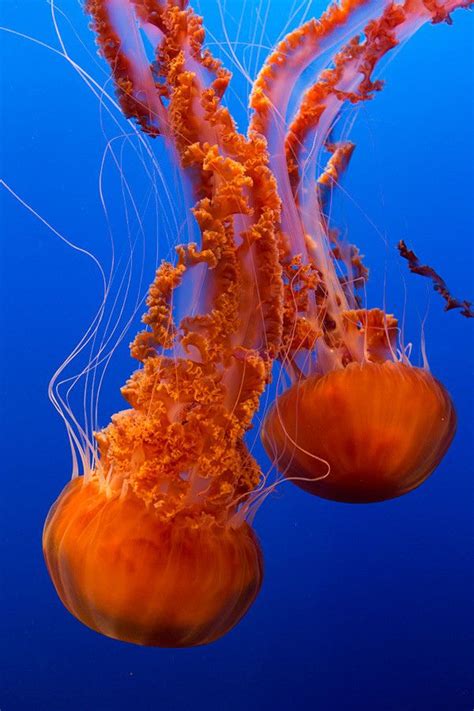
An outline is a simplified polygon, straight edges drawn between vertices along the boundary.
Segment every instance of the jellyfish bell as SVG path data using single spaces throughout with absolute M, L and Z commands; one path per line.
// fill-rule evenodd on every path
M 432 474 L 448 449 L 456 431 L 456 414 L 451 398 L 441 383 L 426 369 L 383 357 L 383 341 L 368 328 L 365 335 L 366 351 L 364 357 L 323 373 L 316 373 L 298 381 L 278 398 L 265 420 L 262 436 L 267 453 L 276 461 L 278 469 L 303 489 L 320 497 L 343 502 L 362 503 L 382 501 L 400 496 L 418 487 Z
M 280 397 L 267 416 L 262 435 L 267 453 L 276 459 L 278 467 L 301 488 L 320 497 L 349 503 L 367 503 L 394 498 L 413 490 L 425 481 L 439 464 L 453 439 L 456 427 L 456 415 L 450 396 L 442 385 L 426 370 L 388 361 L 383 364 L 353 364 L 321 376 L 313 376 L 295 385 Z
M 85 625 L 109 637 L 141 645 L 167 647 L 187 647 L 210 643 L 224 635 L 239 622 L 256 598 L 262 582 L 263 566 L 259 543 L 250 526 L 243 521 L 238 527 L 219 525 L 210 516 L 206 519 L 187 517 L 180 521 L 163 522 L 152 506 L 148 506 L 132 492 L 111 492 L 96 480 L 86 481 L 80 476 L 67 485 L 51 509 L 44 527 L 43 548 L 49 572 L 59 597 L 68 610 Z

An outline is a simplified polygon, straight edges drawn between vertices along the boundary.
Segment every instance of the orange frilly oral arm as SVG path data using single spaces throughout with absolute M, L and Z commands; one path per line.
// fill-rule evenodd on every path
M 367 275 L 357 250 L 338 241 L 337 233 L 330 229 L 325 211 L 325 198 L 335 186 L 350 157 L 352 146 L 347 142 L 335 142 L 331 134 L 344 105 L 370 99 L 383 84 L 372 79 L 374 69 L 385 54 L 412 35 L 426 22 L 450 21 L 450 14 L 454 9 L 471 5 L 465 0 L 436 1 L 428 0 L 410 0 L 397 4 L 382 0 L 344 0 L 330 6 L 318 21 L 312 19 L 285 38 L 270 56 L 257 79 L 251 97 L 251 107 L 255 110 L 250 129 L 262 132 L 268 140 L 271 168 L 275 176 L 282 201 L 281 227 L 285 238 L 283 249 L 286 260 L 300 260 L 301 264 L 312 266 L 320 278 L 320 291 L 325 297 L 307 298 L 307 309 L 299 314 L 313 327 L 313 332 L 331 330 L 333 343 L 338 332 L 343 340 L 344 329 L 343 312 L 357 307 L 356 288 Z M 325 170 L 318 176 L 328 150 L 332 154 Z M 294 291 L 298 291 L 298 276 L 294 282 Z M 309 69 L 315 78 L 307 80 Z
M 250 426 L 279 348 L 282 328 L 282 279 L 275 229 L 278 223 L 280 204 L 275 181 L 269 169 L 266 142 L 260 135 L 240 135 L 228 110 L 220 102 L 231 76 L 203 46 L 205 36 L 201 19 L 182 3 L 130 2 L 111 0 L 99 3 L 91 0 L 88 4 L 105 58 L 110 62 L 122 105 L 147 134 L 165 136 L 191 185 L 195 201 L 190 210 L 199 239 L 177 247 L 177 264 L 162 263 L 150 288 L 144 320 L 147 327 L 132 343 L 132 355 L 143 364 L 121 391 L 133 409 L 117 414 L 106 429 L 97 434 L 103 470 L 112 474 L 114 488 L 124 482 L 141 498 L 156 505 L 165 518 L 189 510 L 205 511 L 224 520 L 233 515 L 236 504 L 256 486 L 261 471 L 246 450 L 242 438 Z M 155 49 L 153 62 L 146 57 L 141 33 L 146 34 Z M 189 307 L 182 314 L 172 309 L 178 290 Z
M 152 66 L 146 52 L 141 30 L 145 33 L 155 52 L 163 37 L 160 27 L 160 20 L 163 10 L 163 4 L 155 1 L 139 3 L 128 0 L 88 0 L 85 6 L 86 11 L 92 18 L 92 26 L 97 35 L 97 41 L 102 54 L 111 67 L 122 110 L 128 118 L 135 118 L 143 131 L 152 135 L 168 136 L 168 121 L 167 112 L 155 82 Z

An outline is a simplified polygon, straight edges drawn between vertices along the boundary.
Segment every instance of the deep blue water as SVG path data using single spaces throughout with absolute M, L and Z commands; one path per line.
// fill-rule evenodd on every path
M 261 508 L 255 521 L 266 559 L 266 581 L 258 599 L 239 627 L 210 647 L 176 651 L 140 648 L 109 640 L 85 628 L 65 611 L 53 590 L 42 559 L 41 532 L 47 510 L 71 474 L 70 453 L 63 426 L 47 397 L 48 380 L 90 322 L 101 289 L 92 263 L 69 248 L 6 192 L 2 191 L 1 286 L 1 402 L 2 482 L 0 504 L 0 711 L 230 710 L 293 709 L 388 711 L 462 711 L 474 708 L 473 450 L 472 323 L 453 312 L 444 314 L 442 302 L 425 281 L 408 274 L 393 248 L 402 237 L 441 272 L 455 294 L 473 298 L 473 47 L 472 16 L 458 11 L 453 26 L 424 27 L 385 67 L 386 90 L 360 111 L 353 135 L 358 147 L 345 184 L 349 196 L 340 209 L 353 241 L 361 245 L 371 270 L 370 305 L 380 305 L 385 293 L 388 310 L 406 314 L 406 334 L 418 354 L 422 319 L 427 310 L 426 339 L 431 370 L 451 390 L 460 423 L 454 444 L 436 473 L 420 489 L 401 499 L 375 505 L 352 506 L 317 500 L 286 484 Z M 101 115 L 98 102 L 65 60 L 21 37 L 2 33 L 2 82 L 1 173 L 11 188 L 57 230 L 107 260 L 107 226 L 96 191 L 108 120 Z M 46 1 L 3 0 L 1 24 L 58 47 Z M 103 84 L 106 75 L 87 53 L 94 43 L 77 2 L 62 2 L 86 50 L 61 21 L 72 53 Z M 118 388 L 133 367 L 126 350 L 127 337 L 114 358 L 101 402 L 100 424 L 121 406 Z M 120 209 L 121 193 L 110 170 L 107 200 L 119 253 L 126 234 Z M 267 36 L 277 37 L 291 2 L 280 0 L 268 20 Z M 215 3 L 201 3 L 216 37 L 220 27 Z M 153 278 L 153 248 L 145 252 L 145 284 Z M 129 164 L 130 179 L 140 196 L 141 183 Z M 255 451 L 263 466 L 269 465 L 259 444 Z M 228 13 L 241 4 L 228 1 Z

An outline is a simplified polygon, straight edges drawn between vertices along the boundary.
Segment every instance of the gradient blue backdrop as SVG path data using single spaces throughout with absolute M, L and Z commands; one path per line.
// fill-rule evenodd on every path
M 266 502 L 255 520 L 266 558 L 266 580 L 260 596 L 243 622 L 225 638 L 209 647 L 178 651 L 138 648 L 106 639 L 84 628 L 63 609 L 47 576 L 41 552 L 41 531 L 46 512 L 70 475 L 69 451 L 63 427 L 47 398 L 47 381 L 88 321 L 98 297 L 96 278 L 89 263 L 67 248 L 6 193 L 2 192 L 1 281 L 1 342 L 0 653 L 0 711 L 230 710 L 295 709 L 390 711 L 468 711 L 474 707 L 472 383 L 473 324 L 454 313 L 446 314 L 423 280 L 407 275 L 392 246 L 402 237 L 441 272 L 455 293 L 473 298 L 473 24 L 468 12 L 457 12 L 453 26 L 424 27 L 385 69 L 386 91 L 361 110 L 353 136 L 359 145 L 345 186 L 387 240 L 388 248 L 349 201 L 344 209 L 353 240 L 362 245 L 374 277 L 369 294 L 374 305 L 386 293 L 388 309 L 401 311 L 406 297 L 408 336 L 418 345 L 421 319 L 428 305 L 427 344 L 432 371 L 449 387 L 457 406 L 460 427 L 453 446 L 435 475 L 421 488 L 403 499 L 376 505 L 354 507 L 317 500 L 287 485 Z M 93 246 L 94 228 L 102 219 L 96 196 L 97 170 L 103 148 L 96 102 L 65 62 L 30 42 L 2 32 L 2 81 L 1 174 L 19 194 L 69 237 Z M 56 45 L 47 3 L 40 0 L 3 0 L 1 24 Z M 118 386 L 132 367 L 124 351 L 114 365 L 117 384 L 102 406 L 107 417 L 120 405 Z M 62 2 L 89 48 L 93 42 L 77 3 Z M 282 1 L 269 19 L 269 33 L 278 31 L 290 3 Z M 211 3 L 205 2 L 211 24 L 218 18 Z

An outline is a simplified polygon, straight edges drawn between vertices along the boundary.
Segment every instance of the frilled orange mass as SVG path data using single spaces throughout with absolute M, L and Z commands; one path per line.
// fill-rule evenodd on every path
M 247 136 L 239 133 L 229 112 L 221 102 L 231 76 L 205 48 L 202 22 L 184 0 L 89 0 L 86 4 L 102 53 L 111 68 L 122 110 L 152 137 L 160 136 L 194 191 L 192 215 L 199 239 L 177 247 L 176 263 L 162 262 L 149 291 L 144 329 L 131 344 L 131 354 L 141 364 L 121 391 L 130 407 L 112 417 L 111 423 L 96 435 L 95 465 L 67 485 L 48 515 L 44 531 L 44 555 L 55 587 L 66 608 L 86 625 L 110 637 L 139 644 L 174 647 L 204 644 L 220 638 L 244 616 L 261 588 L 263 565 L 260 546 L 245 516 L 261 493 L 261 470 L 243 442 L 277 360 L 292 379 L 292 386 L 277 398 L 264 421 L 263 441 L 278 470 L 312 493 L 346 502 L 375 501 L 400 495 L 419 485 L 438 464 L 453 437 L 456 416 L 447 392 L 426 369 L 412 368 L 405 353 L 397 348 L 397 319 L 377 309 L 362 309 L 357 291 L 368 275 L 357 249 L 341 238 L 328 222 L 326 204 L 352 156 L 354 146 L 330 133 L 344 104 L 370 99 L 381 84 L 370 79 L 377 60 L 427 21 L 440 22 L 465 1 L 448 2 L 344 0 L 290 34 L 271 54 L 256 81 L 250 100 L 253 113 Z M 305 87 L 300 80 L 329 46 L 334 53 L 332 64 Z M 181 288 L 196 297 L 177 323 L 173 300 Z M 143 37 L 154 47 L 155 61 L 147 59 Z M 317 177 L 325 153 L 328 165 Z

